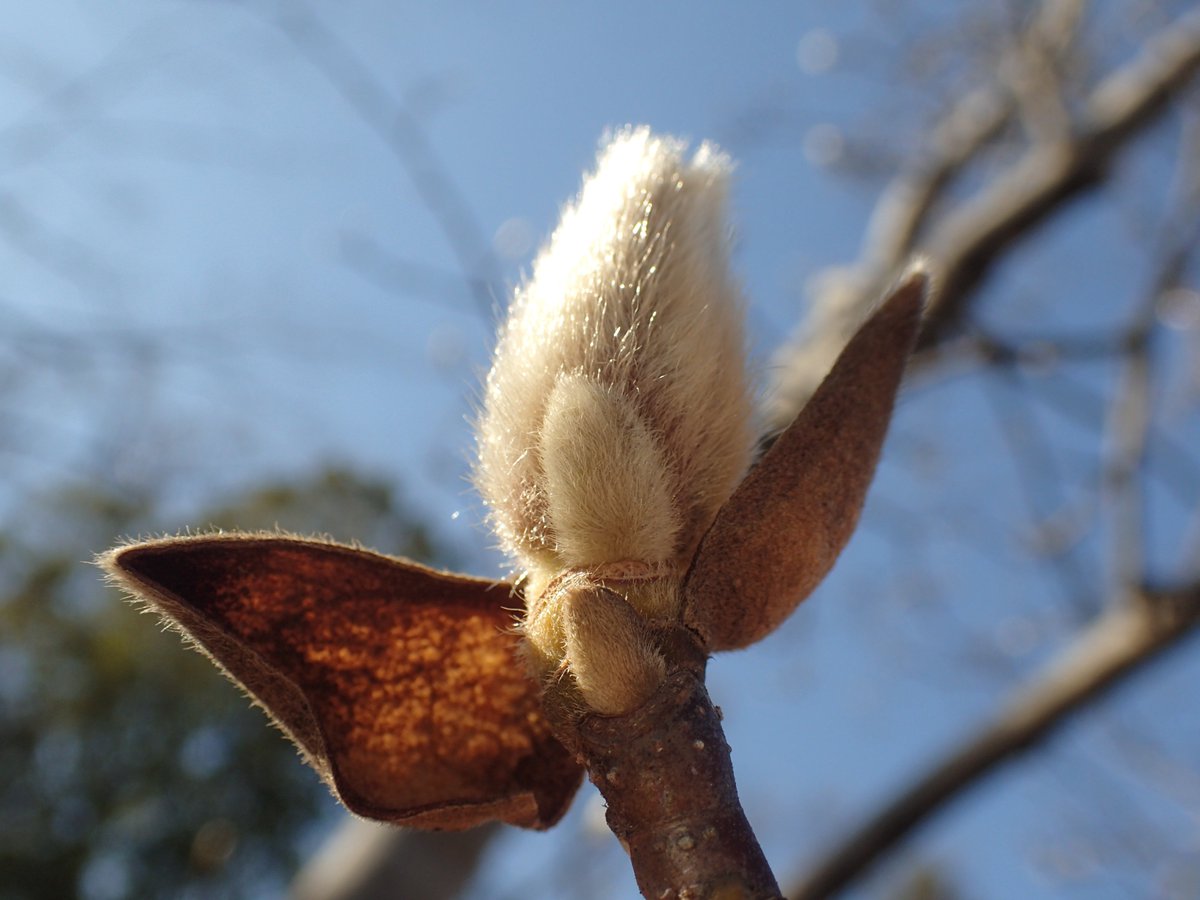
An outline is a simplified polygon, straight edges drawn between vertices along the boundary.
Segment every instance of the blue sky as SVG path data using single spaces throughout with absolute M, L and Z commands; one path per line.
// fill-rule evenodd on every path
M 116 473 L 168 472 L 182 528 L 199 500 L 270 473 L 306 471 L 334 460 L 393 478 L 475 573 L 492 574 L 499 565 L 466 480 L 472 408 L 498 313 L 610 127 L 631 123 L 721 144 L 739 163 L 732 207 L 754 359 L 767 390 L 771 352 L 802 318 L 805 279 L 856 254 L 880 177 L 842 177 L 829 170 L 859 133 L 890 154 L 910 148 L 938 100 L 904 80 L 896 48 L 947 23 L 954 4 L 922 4 L 903 15 L 883 4 L 701 3 L 445 3 L 412 8 L 376 1 L 318 5 L 322 21 L 386 90 L 406 103 L 439 166 L 469 210 L 473 239 L 493 254 L 500 291 L 484 306 L 466 289 L 452 243 L 399 159 L 277 23 L 272 4 L 54 1 L 9 9 L 0 43 L 0 100 L 8 130 L 0 145 L 0 217 L 36 224 L 32 247 L 0 240 L 3 299 L 27 326 L 76 333 L 98 361 L 74 370 L 37 372 L 43 414 L 29 429 L 46 450 L 21 463 L 30 483 L 73 473 L 90 427 L 102 418 L 124 435 L 107 458 Z M 996 525 L 989 554 L 955 531 L 987 484 L 985 528 L 1026 516 L 983 390 L 968 378 L 922 385 L 905 399 L 864 527 L 828 585 L 763 646 L 713 663 L 710 689 L 726 713 L 742 797 L 782 880 L 990 708 L 1010 682 L 1004 669 L 971 664 L 980 642 L 1033 628 L 1034 648 L 1007 662 L 1020 669 L 1070 631 L 1052 580 L 1025 568 L 1020 534 Z M 1100 710 L 1035 763 L 996 779 L 923 832 L 914 856 L 943 864 L 971 898 L 1124 897 L 1121 880 L 1101 879 L 1070 825 L 1087 766 L 1110 767 Z M 1001 281 L 989 316 L 1019 326 L 1035 295 L 1085 278 L 1122 296 L 1138 286 L 1137 254 L 1118 211 L 1083 204 L 1053 238 L 1023 250 L 1023 273 Z M 616 842 L 590 831 L 596 799 L 588 797 L 555 836 L 511 834 L 495 849 L 479 898 L 530 896 L 530 871 L 562 865 L 584 846 L 609 884 L 593 896 L 635 896 Z M 1122 715 L 1162 720 L 1164 692 L 1190 692 L 1198 667 L 1185 661 L 1159 672 L 1152 697 L 1127 688 Z M 1072 857 L 1075 875 L 1051 877 L 1035 858 L 1048 845 Z M 1070 308 L 1075 321 L 1113 321 L 1122 308 L 1100 300 Z M 1138 799 L 1164 827 L 1197 829 L 1167 803 Z M 938 539 L 896 538 L 895 510 L 907 524 Z M 1051 424 L 1066 445 L 1079 437 Z

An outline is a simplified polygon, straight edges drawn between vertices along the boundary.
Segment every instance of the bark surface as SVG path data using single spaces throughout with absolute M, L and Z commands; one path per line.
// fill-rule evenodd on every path
M 649 702 L 622 716 L 575 715 L 549 691 L 546 710 L 562 741 L 576 753 L 607 802 L 607 823 L 628 851 L 642 895 L 655 900 L 772 900 L 783 896 L 740 804 L 719 711 L 711 702 L 704 683 L 705 655 L 686 629 L 673 629 L 662 636 L 669 673 Z

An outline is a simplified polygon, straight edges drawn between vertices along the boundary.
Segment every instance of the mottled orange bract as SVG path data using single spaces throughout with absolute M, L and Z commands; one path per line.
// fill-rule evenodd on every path
M 443 828 L 468 827 L 494 817 L 529 827 L 547 827 L 563 813 L 581 779 L 581 770 L 551 734 L 540 712 L 537 688 L 516 659 L 509 607 L 520 604 L 508 585 L 437 572 L 404 561 L 338 545 L 276 537 L 214 536 L 165 540 L 115 552 L 113 569 L 178 625 L 270 711 L 352 810 L 372 818 Z

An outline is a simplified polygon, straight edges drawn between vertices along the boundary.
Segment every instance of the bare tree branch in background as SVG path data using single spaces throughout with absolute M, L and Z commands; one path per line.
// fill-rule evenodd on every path
M 395 155 L 450 245 L 464 280 L 482 316 L 491 322 L 499 281 L 498 266 L 471 207 L 453 181 L 419 123 L 400 100 L 392 95 L 363 61 L 325 25 L 309 6 L 301 2 L 284 4 L 270 19 L 302 54 L 343 97 L 349 106 L 384 142 Z
M 500 827 L 496 823 L 462 832 L 444 833 L 395 828 L 347 817 L 298 874 L 290 889 L 291 900 L 453 900 L 473 875 L 481 854 Z
M 939 361 L 933 352 L 963 331 L 986 277 L 1018 241 L 1032 237 L 1076 196 L 1109 183 L 1115 157 L 1178 103 L 1200 68 L 1200 14 L 1193 10 L 1149 40 L 1136 59 L 1107 76 L 1076 105 L 1082 112 L 1069 118 L 1051 56 L 1031 69 L 1040 84 L 1024 89 L 1003 78 L 1000 84 L 968 94 L 935 128 L 928 153 L 887 188 L 875 209 L 861 256 L 851 267 L 828 275 L 817 290 L 810 325 L 778 357 L 784 368 L 769 416 L 774 430 L 803 404 L 826 353 L 836 352 L 842 330 L 854 321 L 879 285 L 909 253 L 926 252 L 944 274 L 943 289 L 929 314 L 920 344 L 927 366 Z M 1076 712 L 1192 634 L 1200 620 L 1200 589 L 1185 561 L 1173 577 L 1156 576 L 1147 560 L 1144 492 L 1149 481 L 1165 479 L 1183 505 L 1197 503 L 1193 453 L 1179 448 L 1171 474 L 1167 474 L 1169 439 L 1160 435 L 1151 397 L 1163 374 L 1156 364 L 1155 329 L 1165 296 L 1184 285 L 1200 239 L 1200 145 L 1192 128 L 1180 142 L 1176 208 L 1166 218 L 1150 284 L 1127 324 L 1111 339 L 1075 349 L 1120 363 L 1123 377 L 1106 405 L 1103 440 L 1106 448 L 1097 508 L 1112 526 L 1101 595 L 1089 601 L 1099 612 L 1044 668 L 1012 693 L 995 717 L 932 764 L 909 786 L 816 860 L 788 895 L 806 900 L 831 896 L 862 876 L 918 825 L 1001 765 L 1040 745 Z M 972 196 L 956 204 L 946 196 L 949 185 L 1016 117 L 1029 145 L 1014 163 L 987 180 Z M 1028 47 L 1070 47 L 1079 4 L 1049 1 L 1017 40 L 1009 59 L 1026 60 Z M 983 352 L 984 366 L 1007 365 L 1011 360 Z
M 858 879 L 904 836 L 951 800 L 1002 764 L 1037 746 L 1068 721 L 1069 716 L 1191 633 L 1200 619 L 1200 584 L 1165 594 L 1144 594 L 1133 605 L 1112 607 L 1087 627 L 1055 661 L 1030 683 L 1017 691 L 997 716 L 953 752 L 933 764 L 906 789 L 828 853 L 789 890 L 791 900 L 815 900 L 833 895 Z
M 939 298 L 927 313 L 921 347 L 930 351 L 960 325 L 970 300 L 991 267 L 1016 239 L 1030 234 L 1080 192 L 1103 184 L 1107 166 L 1189 83 L 1200 66 L 1200 12 L 1187 14 L 1148 42 L 1139 57 L 1103 80 L 1089 95 L 1080 118 L 1063 137 L 1032 144 L 1023 155 L 976 194 L 950 210 L 940 210 L 948 185 L 1003 127 L 1016 109 L 1001 86 L 970 93 L 936 126 L 925 154 L 886 188 L 868 225 L 863 249 L 856 263 L 824 273 L 811 299 L 810 317 L 794 340 L 777 354 L 779 369 L 767 412 L 766 432 L 773 435 L 792 420 L 861 317 L 903 263 L 914 254 L 928 254 L 942 275 Z M 1033 29 L 1047 28 L 1045 21 L 1073 21 L 1050 14 L 1034 21 Z

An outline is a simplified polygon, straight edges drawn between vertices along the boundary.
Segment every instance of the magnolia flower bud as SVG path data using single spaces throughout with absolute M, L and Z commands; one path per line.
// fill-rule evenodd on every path
M 541 624 L 526 631 L 535 668 L 543 677 L 565 664 L 561 614 L 542 607 L 548 584 L 565 572 L 584 571 L 620 594 L 645 621 L 675 621 L 679 612 L 679 581 L 699 542 L 747 467 L 752 440 L 740 293 L 730 273 L 725 204 L 730 162 L 707 143 L 686 160 L 684 143 L 639 129 L 621 131 L 602 152 L 597 167 L 536 261 L 531 279 L 518 289 L 497 344 L 479 422 L 476 480 L 502 545 L 526 571 L 527 621 Z M 604 654 L 582 650 L 589 663 L 571 670 L 585 699 L 605 694 L 604 707 L 621 706 L 607 681 Z M 601 605 L 563 601 L 580 641 L 600 632 L 578 617 Z M 660 664 L 647 658 L 642 666 L 624 661 L 623 670 L 660 671 Z
M 751 445 L 749 392 L 744 368 L 740 294 L 729 272 L 724 206 L 730 163 L 707 144 L 686 161 L 682 143 L 638 129 L 622 132 L 603 150 L 597 167 L 537 260 L 530 281 L 518 290 L 498 341 L 479 423 L 476 479 L 502 545 L 524 570 L 524 645 L 531 670 L 548 690 L 577 688 L 586 707 L 609 715 L 630 711 L 647 700 L 667 672 L 656 639 L 671 629 L 684 628 L 706 652 L 747 646 L 772 632 L 823 579 L 853 532 L 876 465 L 930 281 L 922 265 L 911 267 L 854 335 L 808 404 L 743 482 Z

